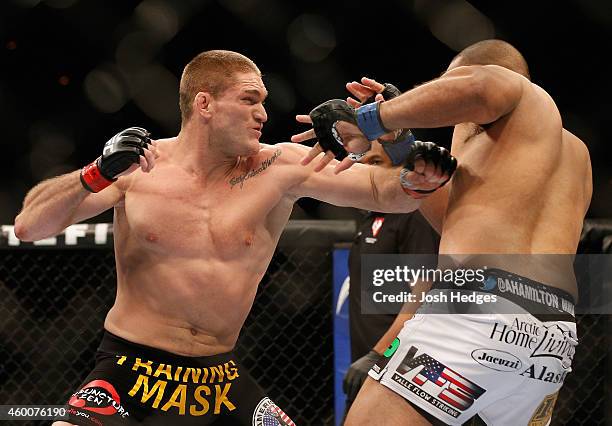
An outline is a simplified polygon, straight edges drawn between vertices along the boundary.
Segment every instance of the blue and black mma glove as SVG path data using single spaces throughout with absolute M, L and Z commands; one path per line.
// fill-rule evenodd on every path
M 448 150 L 432 142 L 426 142 L 416 141 L 410 130 L 403 130 L 399 137 L 394 142 L 382 143 L 383 147 L 388 146 L 385 150 L 392 160 L 394 165 L 404 164 L 400 177 L 400 182 L 404 191 L 413 198 L 419 199 L 427 196 L 448 182 L 457 167 L 457 162 Z M 355 109 L 343 100 L 334 99 L 323 103 L 311 111 L 310 116 L 313 122 L 313 126 L 320 145 L 325 151 L 330 150 L 336 154 L 346 152 L 343 145 L 342 140 L 335 128 L 335 122 L 340 121 L 345 121 L 357 126 L 369 141 L 375 140 L 391 131 L 384 127 L 380 119 L 378 106 L 380 102 L 371 103 Z M 414 171 L 415 163 L 418 159 L 434 163 L 436 167 L 440 166 L 442 173 L 447 175 L 448 179 L 432 190 L 419 190 L 407 180 L 408 172 Z M 356 161 L 366 153 L 362 153 L 350 158 Z
M 379 141 L 387 155 L 391 160 L 393 166 L 398 166 L 404 162 L 409 152 L 408 147 L 416 140 L 410 129 L 402 129 L 393 141 Z M 390 83 L 383 83 L 384 88 L 382 92 L 380 93 L 385 101 L 387 101 L 401 95 L 400 90 L 394 85 Z M 363 105 L 375 103 L 376 93 L 363 102 Z
M 336 99 L 325 102 L 312 110 L 310 116 L 313 122 L 313 126 L 321 147 L 326 151 L 332 151 L 336 157 L 347 153 L 343 145 L 342 140 L 335 127 L 335 121 L 346 121 L 358 126 L 369 141 L 376 140 L 381 136 L 392 131 L 384 128 L 380 119 L 378 109 L 379 102 L 375 102 L 376 93 L 366 100 L 363 106 L 355 110 L 344 101 Z M 383 148 L 391 160 L 394 167 L 403 163 L 407 155 L 409 146 L 415 139 L 410 129 L 403 129 L 393 141 L 380 141 Z M 380 93 L 386 101 L 392 99 L 402 94 L 394 84 L 384 83 L 384 90 Z M 349 158 L 358 162 L 366 153 L 348 153 Z

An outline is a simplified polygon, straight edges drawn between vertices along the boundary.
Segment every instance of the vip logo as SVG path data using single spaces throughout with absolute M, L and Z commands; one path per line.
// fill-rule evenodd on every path
M 433 391 L 439 399 L 447 403 L 451 406 L 461 411 L 465 410 L 471 406 L 475 400 L 485 393 L 485 389 L 479 386 L 438 361 L 430 356 L 424 353 L 415 358 L 415 354 L 419 350 L 415 347 L 411 347 L 404 359 L 397 369 L 397 373 L 403 376 L 413 371 L 411 381 L 425 391 Z

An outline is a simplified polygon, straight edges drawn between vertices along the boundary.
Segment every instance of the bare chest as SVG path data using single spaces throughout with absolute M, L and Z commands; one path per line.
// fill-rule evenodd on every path
M 165 175 L 164 170 L 148 175 L 144 175 L 134 182 L 126 194 L 124 212 L 124 220 L 131 238 L 137 244 L 153 251 L 176 256 L 195 257 L 206 256 L 225 260 L 246 256 L 256 248 L 268 247 L 271 243 L 270 233 L 266 226 L 266 218 L 278 203 L 281 195 L 273 187 L 237 185 L 232 186 L 227 182 L 211 185 L 203 185 L 191 179 L 178 179 Z

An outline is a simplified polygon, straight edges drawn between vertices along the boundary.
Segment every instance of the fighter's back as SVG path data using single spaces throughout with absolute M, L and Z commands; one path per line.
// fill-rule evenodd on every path
M 591 198 L 591 173 L 588 151 L 580 139 L 563 129 L 560 114 L 553 100 L 544 90 L 512 71 L 504 70 L 521 80 L 522 93 L 520 100 L 511 112 L 492 123 L 483 127 L 472 123 L 462 123 L 455 127 L 451 152 L 458 158 L 460 165 L 453 178 L 440 249 L 440 253 L 516 253 L 521 254 L 554 253 L 575 253 L 584 216 Z

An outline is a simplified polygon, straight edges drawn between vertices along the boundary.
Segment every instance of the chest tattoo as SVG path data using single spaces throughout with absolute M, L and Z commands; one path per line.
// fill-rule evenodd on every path
M 233 177 L 229 180 L 229 185 L 230 183 L 232 189 L 238 184 L 241 190 L 245 181 L 258 175 L 272 165 L 281 154 L 283 152 L 277 148 L 272 156 L 262 161 L 258 168 L 251 169 L 251 170 L 241 175 Z

